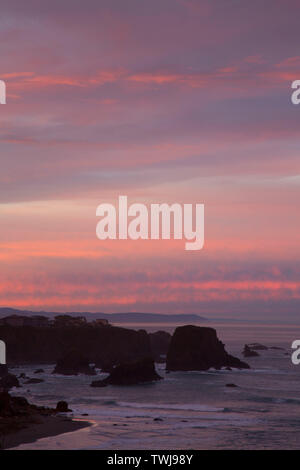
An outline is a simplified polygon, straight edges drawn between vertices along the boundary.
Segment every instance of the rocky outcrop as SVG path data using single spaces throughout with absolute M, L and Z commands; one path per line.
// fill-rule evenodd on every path
M 0 389 L 7 390 L 9 390 L 13 388 L 14 387 L 20 387 L 20 384 L 17 378 L 14 374 L 8 373 L 7 374 L 3 376 L 0 380 Z
M 104 372 L 111 372 L 113 367 L 122 363 L 135 361 L 152 355 L 150 340 L 149 336 L 145 330 L 134 330 L 116 327 L 106 328 L 101 339 L 101 343 L 97 345 L 97 350 L 95 360 L 96 367 L 100 368 Z
M 94 368 L 90 367 L 89 363 L 89 359 L 83 354 L 77 351 L 74 350 L 70 351 L 58 360 L 54 370 L 53 370 L 52 374 L 71 375 L 76 375 L 80 374 L 91 375 L 96 375 Z
M 56 415 L 61 410 L 50 408 L 42 407 L 31 404 L 23 397 L 19 396 L 15 397 L 11 395 L 6 391 L 0 393 L 0 448 L 3 443 L 7 444 L 6 440 L 8 435 L 16 432 L 23 428 L 27 428 L 33 424 L 40 422 L 40 417 Z
M 0 387 L 3 391 L 7 391 L 13 388 L 14 387 L 20 387 L 20 384 L 18 379 L 15 375 L 10 373 L 6 364 L 1 364 L 0 367 Z
M 29 378 L 26 382 L 23 383 L 26 384 L 38 384 L 44 382 L 44 380 L 42 379 L 33 378 Z
M 14 416 L 19 414 L 25 410 L 29 405 L 26 399 L 22 397 L 11 397 L 9 393 L 7 391 L 5 392 L 0 393 L 0 416 L 1 418 L 10 416 Z
M 15 416 L 22 416 L 34 414 L 40 414 L 47 415 L 54 414 L 57 412 L 55 409 L 51 408 L 42 407 L 30 404 L 25 397 L 17 396 L 12 396 L 7 392 L 0 392 L 0 417 Z
M 244 357 L 258 357 L 259 355 L 259 353 L 258 353 L 252 349 L 247 345 L 246 346 L 245 344 L 244 349 L 242 353 Z
M 219 369 L 223 367 L 244 368 L 248 369 L 250 365 L 227 353 L 222 342 L 217 337 L 216 330 L 208 327 L 201 327 L 190 325 L 180 327 L 176 328 L 171 341 L 167 356 L 166 369 L 169 371 L 186 371 L 197 370 L 202 371 L 212 368 Z
M 70 410 L 66 401 L 59 401 L 56 406 L 56 411 L 60 413 L 72 412 L 71 408 Z
M 0 364 L 0 378 L 1 378 L 8 374 L 8 368 L 6 364 Z
M 108 384 L 105 380 L 101 379 L 100 380 L 96 380 L 91 382 L 90 386 L 94 388 L 102 388 L 107 386 Z
M 156 373 L 154 362 L 152 358 L 145 358 L 135 362 L 121 364 L 115 367 L 107 378 L 101 381 L 96 381 L 91 384 L 92 387 L 102 387 L 108 385 L 119 385 L 121 386 L 134 385 L 142 383 L 157 381 L 163 379 Z
M 114 366 L 122 362 L 128 362 L 152 355 L 149 335 L 143 330 L 138 331 L 131 329 L 111 326 L 101 327 L 94 327 L 90 325 L 77 326 L 47 327 L 33 327 L 27 326 L 21 327 L 6 326 L 0 326 L 0 338 L 6 343 L 7 349 L 7 362 L 10 364 L 54 364 L 69 351 L 74 349 L 79 351 L 83 351 L 92 363 L 96 363 L 97 367 L 109 369 Z
M 25 373 L 20 373 L 19 377 L 17 378 L 22 379 L 29 379 L 29 377 L 27 377 Z
M 157 332 L 149 333 L 149 335 L 151 348 L 152 352 L 155 362 L 165 362 L 169 346 L 171 341 L 171 337 L 172 337 L 170 333 L 163 331 L 155 331 Z

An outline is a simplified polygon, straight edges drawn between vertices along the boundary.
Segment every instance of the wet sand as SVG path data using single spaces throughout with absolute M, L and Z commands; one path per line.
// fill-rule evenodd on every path
M 1 449 L 12 449 L 22 444 L 35 442 L 39 439 L 54 436 L 61 434 L 73 432 L 91 425 L 89 421 L 73 420 L 65 416 L 39 416 L 37 422 L 33 422 L 26 424 L 26 427 L 0 437 L 0 443 Z

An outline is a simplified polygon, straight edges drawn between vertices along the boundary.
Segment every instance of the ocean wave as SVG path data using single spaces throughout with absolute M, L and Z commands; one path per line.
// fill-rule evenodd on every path
M 199 404 L 165 404 L 147 403 L 125 402 L 116 402 L 117 405 L 121 407 L 141 409 L 146 409 L 157 410 L 155 409 L 164 410 L 171 410 L 186 411 L 209 412 L 223 412 L 225 408 L 221 407 L 214 407 L 209 405 Z
M 283 404 L 292 404 L 299 405 L 300 403 L 300 399 L 292 398 L 269 397 L 267 396 L 263 397 L 259 396 L 249 396 L 248 399 L 254 402 L 260 403 L 264 403 Z

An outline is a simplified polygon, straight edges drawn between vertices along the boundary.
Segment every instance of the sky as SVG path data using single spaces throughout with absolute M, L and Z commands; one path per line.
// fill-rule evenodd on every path
M 300 4 L 295 0 L 215 0 L 98 0 L 6 1 L 1 2 L 0 33 L 0 77 L 7 85 L 7 104 L 0 107 L 0 306 L 38 310 L 57 311 L 195 313 L 211 318 L 217 317 L 274 321 L 297 321 L 300 304 L 299 202 L 300 198 L 300 107 L 291 104 L 291 82 L 300 78 L 299 23 Z M 184 241 L 164 240 L 97 240 L 96 235 L 96 206 L 105 202 L 116 204 L 119 195 L 127 195 L 130 203 L 205 203 L 205 245 L 202 251 L 184 251 Z

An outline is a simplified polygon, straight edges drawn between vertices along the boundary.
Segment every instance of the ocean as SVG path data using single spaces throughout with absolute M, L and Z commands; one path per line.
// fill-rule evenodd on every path
M 157 371 L 165 379 L 156 383 L 126 387 L 91 388 L 89 384 L 96 378 L 81 375 L 68 377 L 51 374 L 54 365 L 23 366 L 14 369 L 15 375 L 24 372 L 31 377 L 40 377 L 46 380 L 42 383 L 24 386 L 12 392 L 24 396 L 30 401 L 39 405 L 55 406 L 58 400 L 67 400 L 75 419 L 90 420 L 91 426 L 74 432 L 41 439 L 34 443 L 21 445 L 16 449 L 107 449 L 111 450 L 154 449 L 298 449 L 300 444 L 300 366 L 292 365 L 290 348 L 293 340 L 300 339 L 300 327 L 295 325 L 268 325 L 232 322 L 216 323 L 210 322 L 202 325 L 216 328 L 219 339 L 225 343 L 227 352 L 242 358 L 241 352 L 245 343 L 259 342 L 269 347 L 276 346 L 285 350 L 271 349 L 259 352 L 260 356 L 245 359 L 251 365 L 251 370 L 210 370 L 206 372 L 173 372 L 166 374 L 163 364 L 156 364 Z M 125 325 L 132 328 L 143 328 L 149 331 L 163 330 L 173 332 L 175 325 L 132 325 Z M 38 376 L 32 374 L 40 366 L 46 372 Z M 237 384 L 236 388 L 225 387 L 229 383 Z M 100 373 L 99 378 L 107 376 Z

